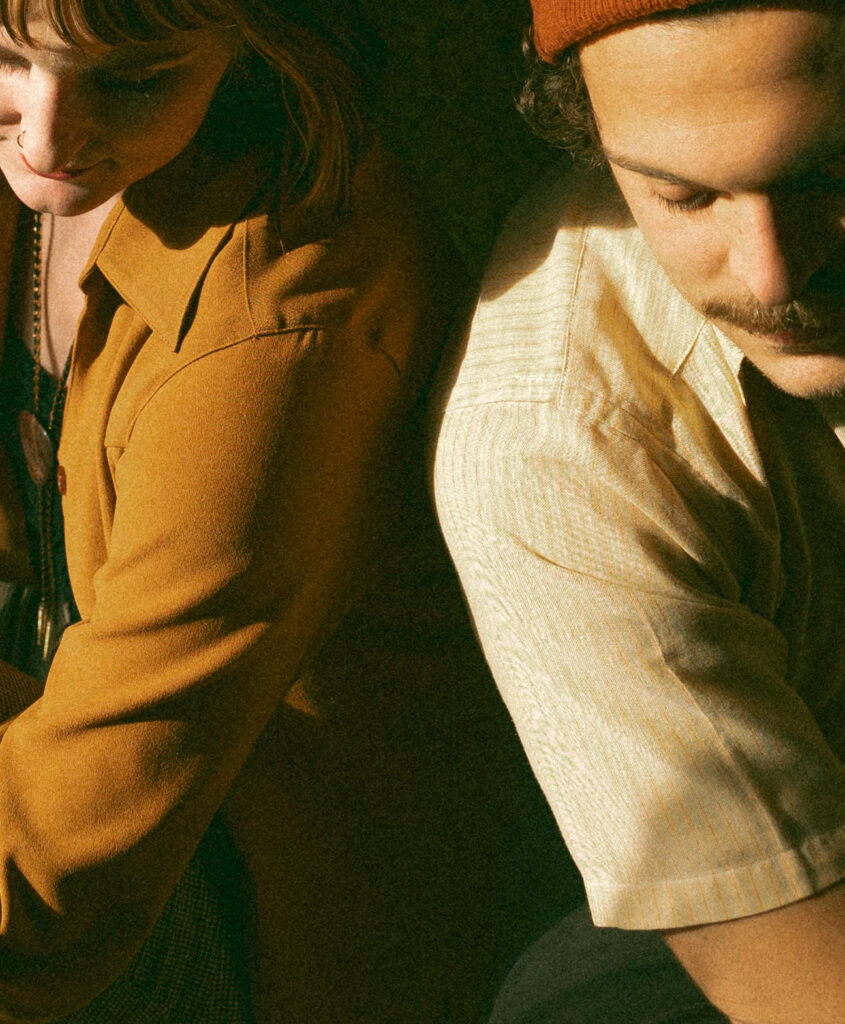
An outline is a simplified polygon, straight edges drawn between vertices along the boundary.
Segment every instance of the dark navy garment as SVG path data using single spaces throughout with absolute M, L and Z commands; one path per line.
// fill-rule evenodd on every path
M 507 976 L 488 1024 L 729 1024 L 729 1020 L 710 1004 L 657 933 L 594 927 L 586 905 L 564 918 L 528 949 Z
M 32 355 L 16 332 L 7 327 L 0 372 L 0 440 L 9 458 L 23 502 L 31 562 L 38 581 L 42 562 L 38 489 L 28 473 L 18 429 L 18 417 L 22 410 L 33 411 L 35 365 Z M 36 642 L 36 620 L 39 595 L 37 587 L 14 587 L 9 590 L 0 615 L 0 657 L 43 682 L 50 664 L 42 658 Z M 64 628 L 79 618 L 69 582 L 64 545 L 64 526 L 56 476 L 53 472 L 41 495 L 42 507 L 49 509 L 51 570 L 55 584 L 55 604 L 58 620 Z M 37 417 L 41 424 L 48 424 L 59 384 L 42 368 L 39 377 L 39 407 Z M 54 411 L 54 436 L 58 438 L 63 403 L 61 397 Z

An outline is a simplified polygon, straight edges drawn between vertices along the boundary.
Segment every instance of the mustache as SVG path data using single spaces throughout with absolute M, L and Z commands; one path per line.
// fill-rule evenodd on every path
M 749 333 L 758 334 L 775 334 L 794 331 L 818 334 L 841 333 L 845 327 L 845 275 L 840 264 L 816 275 L 803 295 L 785 304 L 767 306 L 753 299 L 733 300 L 709 300 L 702 305 L 702 312 L 709 318 L 724 321 Z
M 704 304 L 702 311 L 709 318 L 726 322 L 749 333 L 768 335 L 794 331 L 824 334 L 841 332 L 845 324 L 845 311 L 841 307 L 832 311 L 798 300 L 779 306 L 768 307 L 753 301 L 738 302 L 713 300 Z

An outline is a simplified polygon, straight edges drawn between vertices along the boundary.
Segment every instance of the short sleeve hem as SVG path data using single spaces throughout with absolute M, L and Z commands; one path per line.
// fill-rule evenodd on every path
M 801 846 L 744 866 L 694 878 L 671 879 L 646 885 L 616 885 L 584 880 L 592 916 L 596 926 L 638 930 L 670 929 L 725 921 L 769 911 L 817 894 L 845 877 L 845 824 L 827 834 L 809 837 Z

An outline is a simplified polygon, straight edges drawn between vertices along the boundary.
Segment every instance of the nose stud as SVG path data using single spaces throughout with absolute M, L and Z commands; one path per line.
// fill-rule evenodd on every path
M 24 135 L 27 133 L 25 129 L 19 132 L 16 139 L 17 146 L 22 150 L 24 149 L 23 140 Z

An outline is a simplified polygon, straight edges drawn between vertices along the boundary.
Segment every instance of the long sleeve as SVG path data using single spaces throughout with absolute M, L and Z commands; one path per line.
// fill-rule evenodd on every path
M 402 425 L 437 350 L 448 305 L 436 310 L 429 271 L 421 270 L 411 237 L 390 233 L 392 210 L 383 196 L 384 219 L 364 209 L 355 227 L 347 220 L 333 237 L 285 252 L 269 215 L 219 231 L 220 243 L 199 255 L 201 290 L 179 284 L 178 341 L 125 300 L 142 267 L 165 282 L 147 305 L 166 309 L 167 273 L 144 260 L 137 225 L 108 224 L 107 251 L 90 277 L 87 311 L 81 322 L 59 456 L 67 483 L 64 501 L 69 570 L 83 620 L 66 630 L 41 697 L 9 725 L 0 747 L 0 1020 L 28 1020 L 63 1013 L 89 1000 L 120 971 L 144 937 L 274 709 L 374 575 L 391 516 Z

